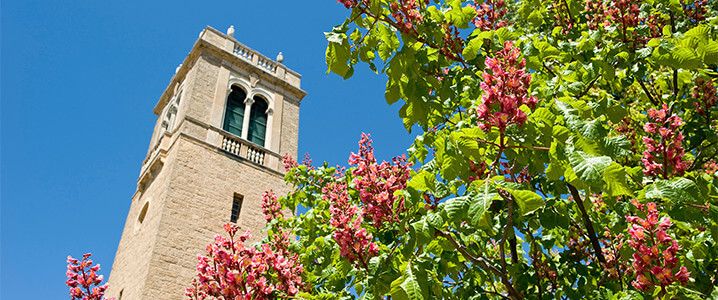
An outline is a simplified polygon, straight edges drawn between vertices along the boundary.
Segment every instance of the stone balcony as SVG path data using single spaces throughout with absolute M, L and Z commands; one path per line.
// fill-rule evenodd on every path
M 279 169 L 279 163 L 282 159 L 280 155 L 270 150 L 241 138 L 223 130 L 215 129 L 221 138 L 216 140 L 216 142 L 220 142 L 215 146 L 224 152 L 252 163 L 269 169 L 274 171 L 281 172 Z
M 265 168 L 269 170 L 280 174 L 284 173 L 281 155 L 275 152 L 218 128 L 211 126 L 207 127 L 192 119 L 185 119 L 180 125 L 179 129 L 173 133 L 169 132 L 162 133 L 154 147 L 148 153 L 142 165 L 138 184 L 142 190 L 142 186 L 147 185 L 155 178 L 164 164 L 168 152 L 179 136 L 183 134 L 182 131 L 189 132 L 196 130 L 204 131 L 206 138 L 202 142 L 209 146 L 238 160 L 260 168 Z

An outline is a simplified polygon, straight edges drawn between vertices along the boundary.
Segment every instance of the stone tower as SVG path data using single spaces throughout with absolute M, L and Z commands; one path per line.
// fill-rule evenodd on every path
M 274 61 L 234 40 L 232 26 L 225 34 L 209 27 L 202 31 L 188 55 L 179 67 L 154 108 L 157 120 L 146 157 L 142 163 L 136 191 L 133 196 L 109 280 L 110 287 L 107 296 L 120 300 L 143 299 L 184 299 L 184 290 L 193 278 L 198 255 L 227 222 L 235 222 L 244 230 L 250 230 L 258 240 L 265 221 L 261 209 L 261 193 L 271 189 L 280 194 L 288 192 L 289 188 L 284 183 L 281 155 L 288 154 L 297 157 L 299 105 L 306 93 L 300 88 L 300 75 L 284 66 L 281 53 Z

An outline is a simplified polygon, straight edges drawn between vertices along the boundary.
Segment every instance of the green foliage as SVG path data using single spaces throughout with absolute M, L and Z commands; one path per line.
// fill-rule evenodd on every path
M 386 75 L 386 102 L 400 107 L 399 115 L 406 129 L 417 134 L 407 153 L 415 165 L 406 189 L 396 192 L 405 202 L 397 220 L 378 227 L 366 222 L 363 226 L 372 236 L 380 251 L 367 266 L 351 263 L 341 256 L 329 220 L 331 216 L 323 188 L 333 181 L 348 182 L 350 200 L 360 208 L 364 205 L 350 183 L 355 179 L 351 168 L 340 174 L 326 165 L 310 169 L 301 165 L 287 172 L 286 180 L 296 188 L 280 201 L 289 209 L 303 208 L 307 211 L 276 226 L 290 229 L 298 237 L 295 246 L 305 267 L 305 280 L 312 285 L 298 297 L 310 299 L 347 298 L 379 299 L 390 295 L 394 299 L 523 299 L 581 298 L 632 299 L 672 298 L 703 299 L 718 296 L 718 208 L 718 175 L 709 171 L 718 154 L 718 108 L 714 104 L 706 113 L 695 110 L 704 98 L 693 94 L 698 77 L 715 86 L 718 79 L 718 14 L 713 0 L 708 1 L 701 21 L 689 16 L 691 4 L 673 0 L 635 1 L 637 12 L 623 11 L 641 20 L 630 27 L 603 14 L 618 8 L 615 1 L 597 1 L 605 8 L 597 12 L 586 10 L 587 2 L 522 0 L 505 3 L 506 14 L 487 28 L 476 28 L 477 12 L 468 1 L 433 1 L 410 6 L 408 1 L 373 0 L 363 1 L 341 0 L 350 7 L 347 21 L 325 34 L 328 41 L 326 56 L 328 72 L 350 79 L 357 64 L 366 64 L 371 70 Z M 657 203 L 662 217 L 669 217 L 674 225 L 669 231 L 681 248 L 678 259 L 691 272 L 691 281 L 643 290 L 633 288 L 632 255 L 636 250 L 624 243 L 629 235 L 626 216 L 645 216 L 630 203 Z M 518 106 L 526 116 L 525 122 L 510 123 L 505 129 L 481 128 L 478 110 L 486 95 L 485 74 L 491 74 L 486 58 L 494 58 L 509 40 L 519 49 L 531 77 L 528 94 L 538 99 L 537 107 Z M 686 172 L 655 177 L 644 174 L 648 111 L 664 106 L 685 121 L 680 127 L 688 165 Z M 600 18 L 599 27 L 589 27 L 590 18 Z M 495 105 L 490 107 L 492 113 L 500 109 Z

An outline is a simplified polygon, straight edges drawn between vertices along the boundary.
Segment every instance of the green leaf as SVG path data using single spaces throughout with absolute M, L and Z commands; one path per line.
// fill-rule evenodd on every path
M 333 72 L 345 78 L 349 78 L 353 73 L 353 67 L 348 63 L 351 53 L 349 44 L 347 40 L 346 34 L 333 32 L 325 33 L 325 35 L 329 43 L 326 50 L 326 61 L 328 68 L 326 73 Z
M 482 222 L 484 215 L 487 211 L 491 204 L 493 200 L 498 199 L 498 195 L 494 190 L 490 188 L 489 180 L 488 180 L 478 188 L 478 193 L 471 197 L 468 212 L 469 218 L 473 226 L 489 225 Z
M 424 300 L 422 289 L 412 267 L 412 261 L 408 262 L 405 270 L 402 276 L 393 281 L 391 285 L 391 294 L 393 299 L 402 300 Z
M 468 196 L 462 196 L 447 200 L 443 203 L 443 207 L 448 217 L 453 221 L 460 221 L 465 219 L 466 217 L 469 201 Z
M 475 9 L 467 6 L 462 7 L 462 0 L 452 0 L 448 3 L 451 9 L 446 12 L 445 16 L 448 22 L 451 23 L 460 28 L 466 28 L 471 20 L 475 17 L 476 13 Z
M 662 199 L 671 201 L 673 205 L 687 203 L 702 203 L 700 193 L 696 183 L 689 179 L 681 177 L 677 177 L 667 180 L 659 180 L 644 188 L 645 198 L 650 199 Z
M 598 182 L 602 180 L 604 171 L 612 162 L 611 158 L 607 156 L 593 156 L 581 151 L 575 151 L 569 154 L 569 161 L 574 171 L 579 178 L 588 184 Z
M 544 203 L 543 198 L 539 195 L 531 191 L 527 190 L 508 190 L 514 198 L 519 206 L 520 211 L 523 216 L 527 215 L 543 207 Z
M 379 56 L 382 60 L 386 61 L 391 55 L 395 51 L 400 47 L 400 43 L 396 35 L 392 29 L 386 25 L 382 24 L 377 26 L 377 35 L 379 40 L 378 49 Z
M 606 185 L 605 193 L 609 196 L 612 197 L 624 195 L 632 196 L 633 194 L 632 190 L 628 184 L 628 177 L 627 173 L 623 167 L 615 162 L 606 167 L 603 173 L 603 179 Z
M 425 242 L 431 240 L 434 234 L 434 228 L 429 223 L 426 218 L 422 218 L 417 221 L 410 224 L 416 233 L 419 240 Z
M 479 37 L 475 37 L 468 42 L 466 47 L 463 49 L 462 54 L 466 60 L 472 60 L 477 57 L 477 56 L 480 52 L 483 45 L 484 39 Z
M 408 184 L 409 187 L 414 189 L 418 191 L 433 191 L 435 188 L 435 184 L 436 178 L 434 174 L 425 170 L 421 170 L 413 176 L 411 178 Z
M 443 227 L 444 221 L 440 214 L 436 213 L 428 213 L 426 217 L 427 223 L 436 229 L 439 229 Z

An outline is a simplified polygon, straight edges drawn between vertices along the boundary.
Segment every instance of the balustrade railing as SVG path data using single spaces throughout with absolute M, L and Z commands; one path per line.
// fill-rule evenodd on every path
M 258 60 L 258 65 L 263 68 L 271 72 L 272 73 L 276 72 L 277 65 L 272 61 L 263 57 L 260 56 Z
M 252 50 L 239 44 L 235 43 L 234 54 L 250 62 L 252 62 L 255 54 Z
M 256 164 L 271 168 L 276 168 L 276 164 L 281 159 L 279 155 L 245 140 L 226 132 L 221 132 L 222 138 L 220 147 L 224 151 L 238 157 L 243 158 Z M 274 163 L 270 163 L 269 158 L 272 158 L 271 161 L 277 161 Z
M 237 156 L 241 156 L 242 143 L 239 139 L 235 139 L 229 136 L 224 135 L 222 142 L 222 149 L 227 152 L 228 152 Z
M 268 71 L 271 73 L 276 73 L 277 69 L 277 63 L 272 60 L 245 46 L 235 41 L 234 54 L 243 59 L 251 63 L 255 64 L 259 67 Z

